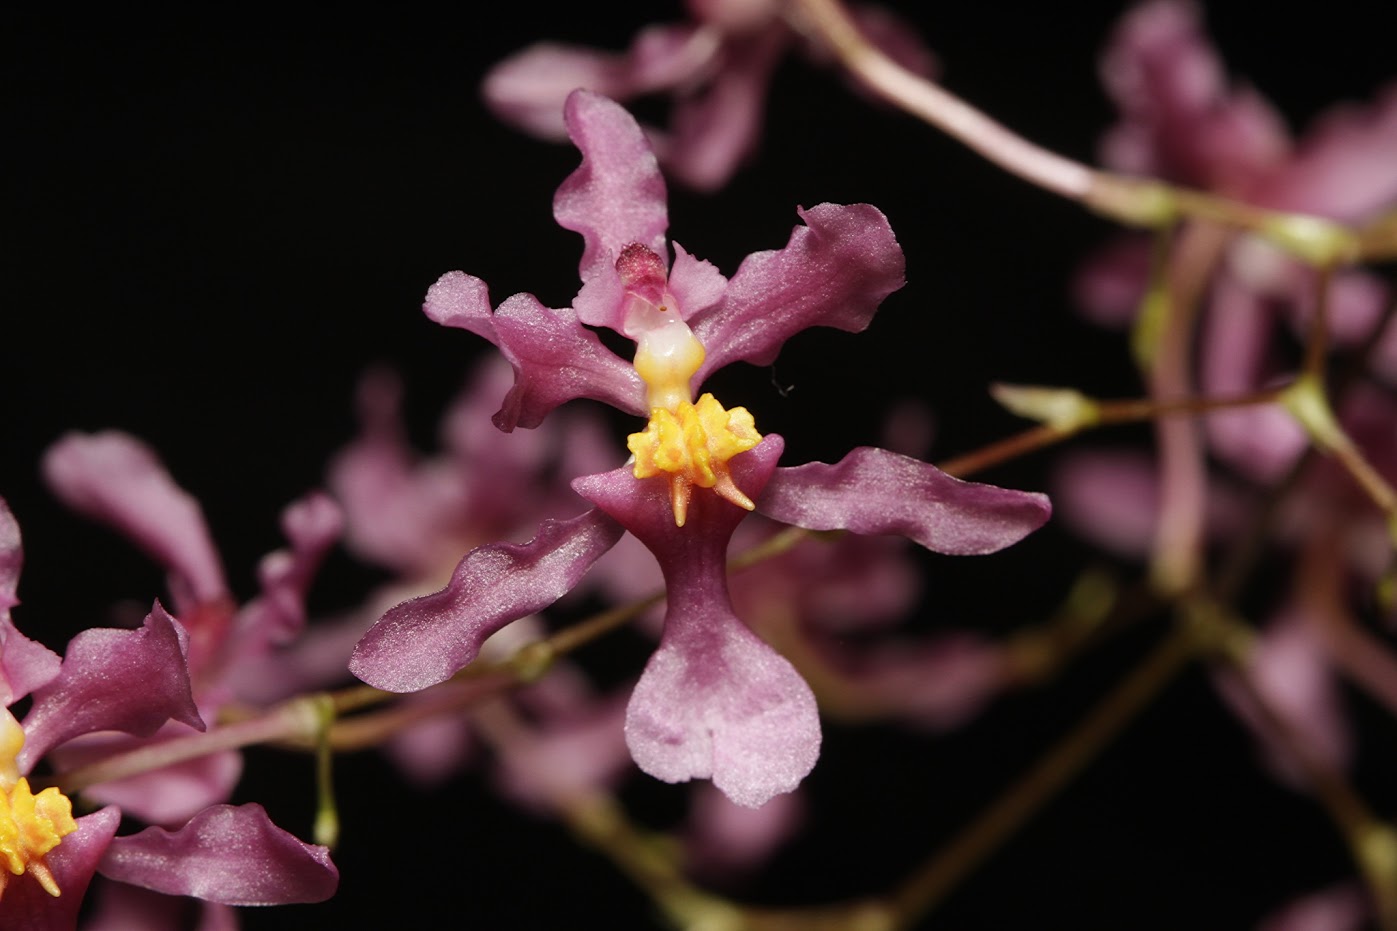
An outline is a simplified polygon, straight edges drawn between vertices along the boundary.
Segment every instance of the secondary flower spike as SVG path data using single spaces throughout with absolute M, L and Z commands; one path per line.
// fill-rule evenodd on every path
M 480 334 L 500 347 L 515 369 L 515 382 L 494 422 L 503 429 L 536 425 L 555 406 L 576 396 L 600 399 L 649 420 L 645 429 L 629 437 L 634 462 L 613 471 L 576 479 L 572 486 L 597 508 L 568 521 L 545 521 L 529 544 L 488 544 L 465 555 L 445 589 L 404 603 L 387 612 L 356 648 L 350 669 L 375 687 L 413 691 L 443 681 L 474 659 L 488 635 L 560 598 L 628 530 L 655 554 L 668 586 L 664 634 L 631 696 L 626 723 L 627 746 L 643 770 L 669 782 L 708 777 L 734 802 L 753 807 L 795 787 L 814 765 L 820 742 L 818 713 L 811 691 L 795 669 L 736 618 L 728 591 L 725 556 L 731 536 L 749 509 L 806 528 L 903 535 L 941 553 L 988 553 L 1014 543 L 1048 519 L 1045 496 L 961 482 L 921 462 L 885 450 L 858 448 L 838 464 L 777 468 L 783 438 L 759 434 L 749 413 L 695 392 L 709 373 L 734 360 L 770 365 L 789 336 L 812 325 L 862 331 L 883 298 L 903 285 L 904 258 L 884 216 L 872 206 L 822 204 L 805 211 L 785 248 L 748 256 L 731 280 L 677 245 L 667 268 L 665 188 L 652 152 L 635 121 L 617 103 L 580 90 L 568 97 L 565 120 L 584 161 L 559 189 L 553 205 L 559 224 L 583 234 L 582 288 L 570 309 L 550 310 L 528 294 L 515 295 L 492 311 L 484 282 L 459 272 L 446 275 L 429 292 L 425 309 L 431 319 Z M 609 328 L 637 343 L 632 361 L 608 350 L 587 326 Z

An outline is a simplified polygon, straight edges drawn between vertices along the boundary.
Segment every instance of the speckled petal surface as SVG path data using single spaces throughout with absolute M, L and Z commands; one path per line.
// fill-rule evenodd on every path
M 339 875 L 325 847 L 306 844 L 274 825 L 260 805 L 248 804 L 239 806 L 215 805 L 204 810 L 175 832 L 156 827 L 112 840 L 98 868 L 108 878 L 171 895 L 185 895 L 228 905 L 273 905 L 324 901 L 335 893 Z
M 760 366 L 772 363 L 786 340 L 796 333 L 812 326 L 827 326 L 855 333 L 867 327 L 881 301 L 904 284 L 905 257 L 883 214 L 871 205 L 821 204 L 798 213 L 806 224 L 795 228 L 785 248 L 749 254 L 728 283 L 722 301 L 687 321 L 709 354 L 697 376 L 699 382 L 711 372 L 739 359 Z
M 569 135 L 582 154 L 583 162 L 559 187 L 554 198 L 554 216 L 561 227 L 583 234 L 585 245 L 578 272 L 585 283 L 603 267 L 615 262 L 623 247 L 637 241 L 663 256 L 668 222 L 665 184 L 650 145 L 632 116 L 617 103 L 589 90 L 577 90 L 568 96 L 563 113 Z
M 187 638 L 179 625 L 157 602 L 141 628 L 130 630 L 95 628 L 81 632 L 70 641 L 58 676 L 34 693 L 34 704 L 23 721 L 27 739 L 18 759 L 21 771 L 27 772 L 51 748 L 72 737 L 100 730 L 117 730 L 142 736 L 152 736 L 167 720 L 177 720 L 203 731 L 204 726 L 193 700 L 186 662 Z
M 956 479 L 926 463 L 882 449 L 859 447 L 835 464 L 815 463 L 778 470 L 757 504 L 759 512 L 780 521 L 813 530 L 845 529 L 858 533 L 900 534 L 935 552 L 972 556 L 993 552 L 1015 543 L 1047 521 L 1052 509 L 1045 494 L 1022 492 Z
M 457 567 L 449 584 L 441 591 L 407 601 L 387 612 L 358 644 L 350 661 L 350 671 L 370 685 L 396 692 L 415 691 L 443 681 L 474 659 L 486 637 L 505 625 L 544 608 L 572 589 L 591 565 L 620 539 L 622 527 L 598 510 L 592 510 L 568 521 L 545 520 L 534 539 L 525 544 L 492 544 L 470 551 Z
M 636 762 L 646 772 L 669 783 L 709 777 L 736 804 L 757 808 L 773 796 L 794 789 L 815 764 L 821 739 L 817 707 L 811 690 L 790 664 L 749 630 L 734 614 L 726 581 L 726 548 L 736 526 L 748 513 L 705 489 L 695 489 L 684 528 L 675 527 L 666 481 L 659 477 L 638 481 L 629 467 L 573 481 L 576 490 L 622 523 L 649 548 L 661 565 L 667 588 L 665 626 L 662 641 L 632 694 L 626 717 L 626 741 Z M 781 438 L 771 433 L 756 447 L 729 460 L 735 484 L 755 497 L 767 482 L 785 445 Z

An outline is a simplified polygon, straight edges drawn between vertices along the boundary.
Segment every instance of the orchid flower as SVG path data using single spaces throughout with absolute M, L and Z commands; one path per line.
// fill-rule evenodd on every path
M 626 743 L 641 769 L 667 782 L 709 777 L 733 801 L 753 808 L 796 786 L 816 763 L 821 734 L 814 697 L 795 669 L 735 617 L 727 585 L 725 559 L 730 537 L 749 510 L 810 529 L 900 534 L 941 553 L 988 553 L 1017 541 L 1047 520 L 1046 497 L 958 481 L 921 462 L 885 450 L 858 448 L 838 464 L 777 468 L 784 440 L 757 432 L 750 413 L 693 392 L 709 373 L 735 360 L 769 365 L 789 336 L 812 325 L 864 330 L 881 300 L 903 284 L 903 256 L 883 215 L 872 206 L 823 204 L 805 211 L 786 248 L 749 256 L 731 280 L 675 243 L 673 265 L 667 261 L 665 187 L 653 152 L 633 118 L 615 102 L 580 90 L 567 100 L 565 119 L 583 163 L 560 187 L 553 206 L 559 224 L 584 235 L 580 291 L 571 309 L 551 310 L 526 293 L 513 296 L 492 311 L 484 282 L 460 272 L 446 274 L 429 292 L 424 310 L 434 321 L 472 331 L 496 344 L 515 368 L 515 382 L 494 420 L 501 429 L 536 425 L 557 405 L 580 396 L 602 400 L 649 421 L 627 441 L 634 461 L 614 471 L 577 478 L 572 487 L 597 507 L 567 521 L 545 521 L 529 544 L 488 544 L 465 555 L 445 589 L 392 608 L 359 643 L 350 670 L 373 686 L 411 692 L 445 680 L 474 659 L 484 639 L 504 625 L 545 607 L 570 590 L 593 563 L 629 530 L 656 555 L 667 584 L 664 634 L 631 696 L 625 724 Z M 637 344 L 629 362 L 606 348 L 588 326 L 611 328 Z
M 316 569 L 342 529 L 339 509 L 326 495 L 314 492 L 286 509 L 282 522 L 291 547 L 267 555 L 259 567 L 261 595 L 240 607 L 227 586 L 220 559 L 197 500 L 177 484 L 154 452 L 135 438 L 119 431 L 91 434 L 69 433 L 47 450 L 42 467 L 51 489 L 74 510 L 110 525 L 154 557 L 167 569 L 174 615 L 189 638 L 188 663 L 194 698 L 201 715 L 208 717 L 230 701 L 239 697 L 236 678 L 247 663 L 296 638 L 305 624 L 304 601 Z M 226 750 L 91 789 L 92 798 L 115 804 L 153 824 L 181 823 L 210 803 L 226 801 L 241 776 L 241 754 Z M 74 768 L 148 740 L 163 740 L 189 733 L 191 724 L 174 718 L 155 734 L 137 740 L 121 735 L 86 736 L 56 749 L 53 760 L 64 768 Z
M 540 138 L 563 141 L 568 133 L 560 117 L 568 93 L 583 87 L 622 102 L 646 95 L 667 94 L 674 102 L 668 129 L 647 128 L 647 135 L 667 173 L 687 186 L 704 191 L 721 188 L 756 147 L 764 115 L 766 88 L 779 62 L 797 37 L 782 19 L 782 4 L 773 0 L 689 0 L 689 23 L 646 26 L 625 52 L 617 53 L 551 42 L 535 43 L 496 65 L 486 77 L 482 93 L 487 104 L 501 119 Z M 936 66 L 910 26 L 883 8 L 868 6 L 852 10 L 866 36 L 911 70 L 928 76 Z M 820 49 L 811 49 L 811 58 L 820 57 Z
M 22 557 L 17 521 L 0 499 L 0 691 L 7 707 L 0 711 L 0 927 L 52 931 L 72 931 L 93 873 L 164 894 L 196 897 L 215 910 L 230 906 L 322 901 L 334 893 L 339 877 L 325 847 L 305 844 L 274 825 L 260 805 L 211 805 L 197 812 L 175 831 L 153 826 L 135 834 L 116 836 L 122 812 L 115 804 L 74 819 L 71 800 L 55 786 L 33 793 L 28 778 L 37 763 L 55 747 L 85 734 L 112 730 L 149 738 L 169 720 L 202 731 L 205 726 L 194 699 L 189 670 L 190 638 L 182 625 L 157 602 L 140 629 L 88 629 L 71 640 L 62 659 L 16 631 L 10 618 Z M 8 708 L 25 696 L 33 699 L 22 724 Z
M 1304 213 L 1359 224 L 1397 206 L 1397 85 L 1389 84 L 1369 106 L 1341 106 L 1323 115 L 1301 139 L 1292 139 L 1275 109 L 1254 88 L 1230 86 L 1224 64 L 1204 33 L 1198 7 L 1183 0 L 1152 0 L 1131 10 L 1120 22 L 1101 61 L 1102 78 L 1121 118 L 1102 140 L 1102 160 L 1110 167 L 1215 192 L 1269 209 Z M 1208 394 L 1239 394 L 1255 390 L 1285 371 L 1280 320 L 1302 333 L 1315 313 L 1315 272 L 1255 238 L 1240 237 L 1220 253 L 1215 283 L 1204 301 L 1199 379 Z M 1210 414 L 1206 421 L 1214 452 L 1240 471 L 1263 482 L 1282 476 L 1308 442 L 1299 424 L 1273 405 Z M 1380 339 L 1371 366 L 1384 379 L 1397 382 L 1397 326 L 1375 334 L 1391 294 L 1381 279 L 1364 270 L 1342 269 L 1332 275 L 1327 322 L 1332 343 L 1339 347 L 1360 345 L 1376 335 Z M 1088 262 L 1077 278 L 1078 300 L 1087 314 L 1102 323 L 1123 324 L 1132 318 L 1146 287 L 1149 243 L 1138 236 L 1115 242 Z

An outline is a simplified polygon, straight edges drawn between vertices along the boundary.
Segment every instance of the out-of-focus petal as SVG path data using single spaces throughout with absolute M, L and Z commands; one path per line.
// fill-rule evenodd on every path
M 59 844 L 43 857 L 62 893 L 55 899 L 31 876 L 9 877 L 0 906 L 0 922 L 7 931 L 72 931 L 77 926 L 78 913 L 92 878 L 120 822 L 120 811 L 114 807 L 108 807 L 77 819 L 77 830 L 65 836 Z
M 1370 910 L 1365 893 L 1360 883 L 1354 881 L 1339 884 L 1298 898 L 1266 917 L 1256 931 L 1359 931 L 1365 926 Z
M 567 803 L 611 790 L 625 772 L 633 772 L 624 734 L 627 698 L 622 694 L 594 700 L 558 720 L 545 721 L 537 727 L 512 735 L 496 748 L 499 765 L 495 780 L 501 792 L 522 804 L 545 813 L 555 812 Z
M 23 557 L 20 529 L 5 500 L 0 497 L 0 706 L 9 706 L 56 676 L 60 666 L 59 656 L 45 646 L 22 635 L 10 620 L 10 609 L 19 603 L 16 593 Z
M 859 690 L 864 700 L 877 709 L 879 716 L 893 717 L 932 731 L 946 731 L 964 724 L 1009 683 L 1009 665 L 1003 648 L 986 639 L 970 633 L 945 634 L 922 644 L 908 642 L 880 645 L 852 661 L 848 683 Z
M 466 719 L 438 715 L 415 724 L 396 734 L 383 746 L 384 751 L 397 765 L 407 779 L 420 789 L 428 790 L 437 788 L 459 772 L 470 756 L 474 743 L 469 723 Z
M 306 844 L 273 824 L 260 804 L 237 805 L 215 805 L 204 810 L 175 832 L 156 827 L 112 840 L 99 866 L 103 876 L 170 895 L 186 895 L 228 905 L 273 905 L 324 901 L 334 894 L 338 884 L 338 872 L 324 846 Z
M 666 90 L 690 81 L 709 66 L 720 42 L 714 31 L 685 26 L 657 25 L 642 30 L 624 54 L 544 41 L 523 49 L 493 67 L 483 82 L 482 92 L 486 104 L 502 120 L 540 138 L 563 142 L 568 136 L 563 114 L 567 96 L 580 87 L 619 101 L 643 94 Z
M 126 814 L 152 824 L 170 825 L 183 823 L 204 807 L 229 800 L 242 774 L 242 754 L 236 751 L 226 751 L 203 756 L 120 780 L 105 781 L 84 790 L 84 796 L 98 803 L 116 805 Z M 190 735 L 193 729 L 179 722 L 167 722 L 153 738 L 137 739 L 125 735 L 95 734 L 69 741 L 51 752 L 47 760 L 61 773 L 92 763 L 114 754 Z
M 883 214 L 871 205 L 822 204 L 799 212 L 806 225 L 794 229 L 786 248 L 750 254 L 729 282 L 722 301 L 687 321 L 708 354 L 696 377 L 699 382 L 711 372 L 736 360 L 764 366 L 773 362 L 784 342 L 797 332 L 813 326 L 826 326 L 857 333 L 867 327 L 883 298 L 904 285 L 904 256 Z
M 257 569 L 263 592 L 240 612 L 238 623 L 243 648 L 248 652 L 261 652 L 269 644 L 287 642 L 299 634 L 306 621 L 305 600 L 315 574 L 328 551 L 338 540 L 344 529 L 344 515 L 338 504 L 325 493 L 316 491 L 289 505 L 282 514 L 282 528 L 291 545 L 290 549 L 277 550 L 264 558 Z
M 116 730 L 149 737 L 171 718 L 203 731 L 205 726 L 194 703 L 186 662 L 187 641 L 182 629 L 157 602 L 141 628 L 130 630 L 96 628 L 83 631 L 70 641 L 58 676 L 34 693 L 34 703 L 24 722 L 27 740 L 17 759 L 22 772 L 28 771 L 48 750 L 73 737 L 99 730 Z
M 1255 196 L 1259 203 L 1274 209 L 1316 214 L 1348 222 L 1361 222 L 1397 204 L 1397 94 L 1397 84 L 1390 84 L 1382 91 L 1376 103 L 1368 107 L 1347 106 L 1336 108 L 1323 115 L 1313 130 L 1306 134 L 1294 155 Z
M 863 447 L 851 451 L 837 464 L 814 463 L 778 470 L 756 505 L 760 512 L 779 521 L 814 530 L 844 529 L 859 533 L 900 534 L 936 552 L 965 555 L 990 553 L 1015 543 L 1047 521 L 1052 509 L 1045 495 L 958 480 L 926 463 L 880 449 Z
M 1157 464 L 1142 452 L 1113 450 L 1073 451 L 1059 460 L 1051 484 L 1056 513 L 1074 532 L 1116 554 L 1142 560 L 1149 555 L 1158 523 L 1159 482 Z
M 674 108 L 668 133 L 656 135 L 657 153 L 673 177 L 697 191 L 714 191 L 726 184 L 743 161 L 752 153 L 760 139 L 767 91 L 772 72 L 786 46 L 786 34 L 781 30 L 772 30 L 744 39 L 726 42 L 720 66 L 710 81 L 699 93 L 679 99 Z
M 1247 667 L 1252 686 L 1271 711 L 1284 721 L 1291 735 L 1300 741 L 1308 753 L 1336 770 L 1346 771 L 1352 755 L 1353 736 L 1343 708 L 1339 686 L 1328 664 L 1327 655 L 1310 622 L 1293 610 L 1272 622 L 1256 643 Z M 1243 689 L 1229 670 L 1221 670 L 1216 678 L 1223 697 L 1253 732 L 1274 775 L 1291 786 L 1304 786 L 1304 768 L 1295 758 L 1286 739 L 1275 733 L 1247 690 Z
M 373 686 L 396 692 L 415 691 L 445 680 L 474 659 L 485 639 L 501 627 L 551 604 L 574 587 L 588 568 L 620 538 L 623 528 L 600 511 L 593 510 L 567 521 L 544 521 L 536 537 L 527 544 L 494 544 L 477 548 L 464 556 L 445 590 L 408 601 L 388 611 L 357 645 L 350 661 L 350 671 Z
M 1136 318 L 1148 282 L 1151 246 L 1147 236 L 1123 236 L 1109 243 L 1087 258 L 1075 275 L 1072 287 L 1074 303 L 1088 319 L 1101 326 L 1124 329 Z
M 23 562 L 23 552 L 21 535 L 18 523 L 4 498 L 0 496 L 0 610 L 8 614 L 8 610 L 19 603 L 16 593 Z
M 1123 114 L 1122 122 L 1108 135 L 1103 146 L 1103 161 L 1117 170 L 1152 175 L 1209 189 L 1236 191 L 1250 187 L 1287 155 L 1288 139 L 1277 113 L 1254 92 L 1230 90 L 1220 58 L 1204 37 L 1196 5 L 1178 0 L 1152 0 L 1133 9 L 1124 17 L 1111 38 L 1101 64 L 1103 84 Z
M 93 895 L 95 906 L 84 920 L 83 931 L 181 931 L 184 927 L 185 900 L 114 882 L 99 882 Z
M 50 487 L 65 504 L 92 519 L 108 524 L 140 546 L 170 572 L 175 608 L 182 613 L 199 603 L 216 601 L 228 595 L 222 568 L 198 502 L 176 484 L 154 452 L 134 437 L 114 430 L 95 434 L 68 433 L 47 450 L 41 468 Z
M 527 47 L 496 64 L 486 76 L 482 86 L 483 99 L 493 113 L 503 121 L 541 138 L 559 142 L 567 140 L 567 131 L 563 116 L 563 104 L 573 90 L 585 88 L 608 97 L 623 99 L 627 96 L 629 66 L 624 54 L 550 42 L 542 42 Z
M 749 871 L 758 867 L 795 833 L 804 818 L 806 807 L 802 793 L 794 792 L 775 796 L 757 810 L 736 805 L 714 787 L 704 784 L 694 786 L 690 796 L 690 812 L 685 821 L 683 836 L 686 868 L 705 876 L 722 877 Z
M 570 138 L 583 154 L 583 162 L 559 187 L 554 199 L 554 216 L 561 227 L 583 234 L 585 245 L 579 269 L 584 283 L 607 265 L 615 262 L 624 246 L 636 241 L 663 256 L 668 222 L 665 184 L 650 146 L 633 117 L 617 103 L 599 94 L 580 89 L 568 96 L 564 112 Z

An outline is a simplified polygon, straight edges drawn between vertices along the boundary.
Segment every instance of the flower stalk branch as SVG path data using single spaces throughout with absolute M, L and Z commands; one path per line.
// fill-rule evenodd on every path
M 1388 218 L 1359 232 L 1320 217 L 1267 210 L 1210 193 L 1171 185 L 1160 180 L 1129 177 L 1095 169 L 1029 141 L 936 84 L 898 64 L 862 36 L 845 9 L 835 0 L 795 0 L 789 15 L 793 26 L 832 49 L 849 73 L 884 100 L 943 131 L 1008 172 L 1047 191 L 1078 202 L 1117 221 L 1134 227 L 1165 228 L 1182 216 L 1214 221 L 1259 234 L 1301 260 L 1320 267 L 1388 256 L 1395 251 L 1397 223 Z

